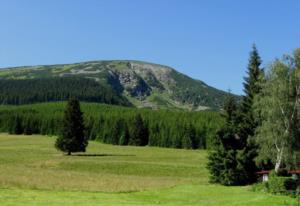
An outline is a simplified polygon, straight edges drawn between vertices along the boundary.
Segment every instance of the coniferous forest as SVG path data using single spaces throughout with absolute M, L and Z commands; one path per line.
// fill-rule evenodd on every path
M 110 144 L 123 145 L 134 145 L 145 146 L 143 145 L 166 147 L 194 149 L 201 148 L 210 148 L 217 130 L 223 123 L 223 118 L 216 112 L 211 111 L 193 112 L 170 110 L 157 110 L 129 108 L 95 103 L 81 103 L 82 110 L 84 115 L 85 135 L 89 140 L 95 140 Z M 65 105 L 65 102 L 58 102 L 54 103 L 48 103 L 14 106 L 2 106 L 0 109 L 0 118 L 1 132 L 8 132 L 14 134 L 32 134 L 59 135 L 61 130 Z
M 18 105 L 36 103 L 40 102 L 44 102 L 65 101 L 72 97 L 75 97 L 81 101 L 92 102 L 96 102 L 117 105 L 129 106 L 131 105 L 128 100 L 123 97 L 119 95 L 112 89 L 97 82 L 93 79 L 84 78 L 76 77 L 55 77 L 53 78 L 22 79 L 12 80 L 14 79 L 4 79 L 0 80 L 0 104 L 7 104 Z

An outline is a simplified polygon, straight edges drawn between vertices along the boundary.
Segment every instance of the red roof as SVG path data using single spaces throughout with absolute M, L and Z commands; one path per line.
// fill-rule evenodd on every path
M 257 174 L 268 174 L 272 171 L 270 170 L 263 170 L 261 171 L 255 173 Z
M 288 172 L 291 174 L 300 174 L 300 169 L 295 169 L 297 170 L 292 170 Z

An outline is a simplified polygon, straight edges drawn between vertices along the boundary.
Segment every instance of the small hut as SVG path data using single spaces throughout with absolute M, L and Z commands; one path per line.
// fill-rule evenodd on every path
M 255 173 L 259 175 L 260 175 L 262 179 L 262 182 L 267 182 L 269 178 L 269 173 L 270 175 L 271 170 L 263 170 Z
M 297 170 L 293 170 L 289 171 L 289 174 L 291 174 L 293 179 L 298 179 L 300 174 L 300 169 L 295 169 Z

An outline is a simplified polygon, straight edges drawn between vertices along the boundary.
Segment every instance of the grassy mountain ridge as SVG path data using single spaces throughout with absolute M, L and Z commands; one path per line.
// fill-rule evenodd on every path
M 112 88 L 116 94 L 121 95 L 128 99 L 132 104 L 138 107 L 163 108 L 180 108 L 197 110 L 208 109 L 206 108 L 218 109 L 222 106 L 226 93 L 222 91 L 209 86 L 202 81 L 193 79 L 181 73 L 170 67 L 146 62 L 136 61 L 114 60 L 116 61 L 93 61 L 80 63 L 68 64 L 47 65 L 4 68 L 0 70 L 0 79 L 14 79 L 12 80 L 25 79 L 47 78 L 56 77 L 82 77 L 92 79 L 102 84 Z

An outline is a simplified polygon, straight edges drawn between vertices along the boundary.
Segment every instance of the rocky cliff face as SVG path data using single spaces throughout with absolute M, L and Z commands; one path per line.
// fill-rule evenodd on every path
M 217 109 L 221 107 L 225 97 L 226 93 L 209 86 L 201 81 L 193 79 L 169 67 L 161 65 L 137 61 L 96 61 L 92 62 L 87 62 L 72 64 L 39 66 L 29 67 L 7 68 L 0 70 L 0 79 L 17 79 L 36 78 L 59 77 L 72 76 L 77 77 L 79 76 L 93 79 L 98 82 L 110 86 L 116 92 L 124 96 L 137 107 L 166 108 L 175 108 L 192 109 L 197 110 L 210 108 Z

